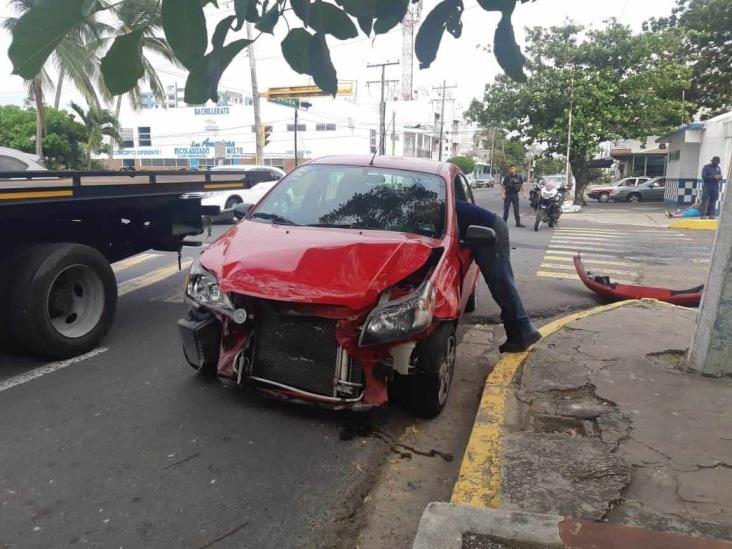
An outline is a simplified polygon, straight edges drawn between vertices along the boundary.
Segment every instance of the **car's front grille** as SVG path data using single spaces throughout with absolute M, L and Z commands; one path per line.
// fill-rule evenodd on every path
M 255 343 L 252 370 L 252 376 L 320 395 L 331 397 L 336 396 L 335 392 L 339 349 L 336 337 L 336 321 L 317 317 L 282 314 L 270 305 L 257 306 L 255 317 Z M 361 383 L 361 369 L 354 366 L 350 381 Z

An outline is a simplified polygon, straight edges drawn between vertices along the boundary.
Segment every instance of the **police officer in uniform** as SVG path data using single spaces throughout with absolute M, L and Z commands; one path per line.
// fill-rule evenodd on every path
M 522 175 L 517 173 L 516 166 L 511 165 L 509 169 L 509 173 L 502 179 L 502 185 L 504 188 L 504 203 L 503 220 L 507 222 L 511 205 L 513 205 L 516 227 L 525 227 L 525 225 L 521 224 L 519 208 L 519 192 L 521 191 L 524 181 Z

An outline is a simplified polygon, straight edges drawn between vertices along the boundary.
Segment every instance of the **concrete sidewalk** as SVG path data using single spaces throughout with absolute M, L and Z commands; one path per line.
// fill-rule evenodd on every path
M 616 544 L 628 532 L 596 534 L 608 543 L 593 541 L 575 547 L 630 547 L 671 546 L 668 537 L 663 542 L 657 533 L 697 538 L 703 544 L 675 541 L 672 546 L 719 547 L 705 540 L 732 540 L 732 380 L 700 377 L 685 370 L 684 355 L 693 333 L 696 311 L 649 301 L 616 304 L 580 313 L 548 325 L 542 330 L 546 337 L 528 353 L 503 357 L 489 377 L 452 499 L 453 506 L 428 508 L 421 526 L 440 524 L 434 513 L 468 513 L 475 524 L 474 510 L 463 506 L 519 512 L 520 520 L 545 524 L 548 516 L 581 520 L 589 532 L 593 523 L 641 528 L 642 535 L 631 529 L 627 544 Z M 532 547 L 541 540 L 518 536 L 511 541 L 529 545 L 482 545 L 463 536 L 462 547 Z M 489 515 L 485 515 L 487 540 L 491 535 Z M 552 546 L 558 546 L 555 539 L 544 540 Z M 422 528 L 417 540 L 426 539 Z M 648 545 L 655 535 L 657 545 Z

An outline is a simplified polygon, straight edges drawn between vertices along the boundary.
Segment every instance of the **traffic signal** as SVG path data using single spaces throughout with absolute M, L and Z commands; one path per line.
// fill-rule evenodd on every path
M 264 133 L 263 146 L 267 146 L 269 144 L 269 140 L 271 136 L 272 132 L 272 126 L 265 126 L 264 131 Z
M 272 126 L 263 126 L 259 128 L 260 138 L 263 144 L 263 147 L 265 147 L 269 144 L 269 140 L 271 136 L 272 130 Z

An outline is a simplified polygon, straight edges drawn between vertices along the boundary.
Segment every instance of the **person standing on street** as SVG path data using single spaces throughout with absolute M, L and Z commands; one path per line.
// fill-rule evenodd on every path
M 720 182 L 722 175 L 720 164 L 720 158 L 716 156 L 712 158 L 711 163 L 703 167 L 701 176 L 703 181 L 702 194 L 702 209 L 701 213 L 703 218 L 713 219 L 715 216 L 715 207 L 719 198 Z
M 509 169 L 509 173 L 503 178 L 502 183 L 504 190 L 504 203 L 503 220 L 507 222 L 511 205 L 513 205 L 516 227 L 526 227 L 521 224 L 519 206 L 519 192 L 521 191 L 524 181 L 522 175 L 517 173 L 516 166 L 511 165 Z

